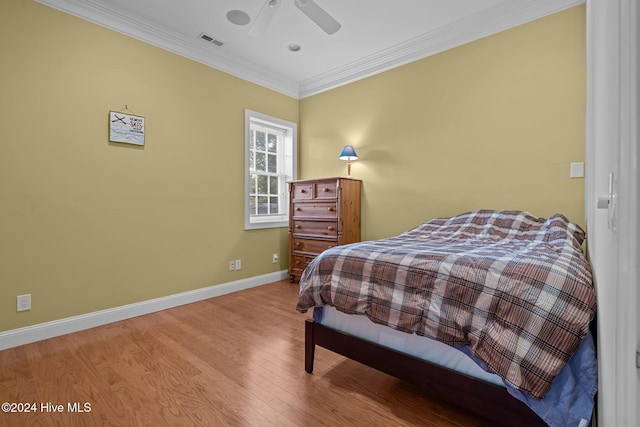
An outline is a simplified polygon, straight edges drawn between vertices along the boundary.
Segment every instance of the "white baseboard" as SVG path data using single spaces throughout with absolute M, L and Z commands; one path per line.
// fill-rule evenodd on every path
M 212 286 L 154 299 L 112 308 L 26 327 L 0 332 L 0 350 L 18 346 L 119 321 L 175 307 L 270 283 L 288 278 L 289 276 L 286 270 Z

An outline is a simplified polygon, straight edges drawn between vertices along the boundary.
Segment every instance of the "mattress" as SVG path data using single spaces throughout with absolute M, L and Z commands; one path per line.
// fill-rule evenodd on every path
M 472 377 L 503 387 L 504 383 L 499 376 L 485 371 L 468 356 L 464 352 L 440 342 L 429 338 L 402 332 L 374 323 L 365 316 L 345 314 L 329 306 L 321 308 L 315 308 L 313 317 L 316 322 L 331 328 L 401 352 Z

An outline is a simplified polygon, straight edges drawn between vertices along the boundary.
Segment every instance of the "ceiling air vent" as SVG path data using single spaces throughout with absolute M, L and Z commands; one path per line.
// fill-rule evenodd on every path
M 205 41 L 206 41 L 215 45 L 219 47 L 221 47 L 224 43 L 210 36 L 205 33 L 201 33 L 198 37 Z

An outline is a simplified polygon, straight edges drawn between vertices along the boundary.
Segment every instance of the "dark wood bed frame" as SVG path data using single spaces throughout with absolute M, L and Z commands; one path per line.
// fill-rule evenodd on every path
M 308 318 L 305 324 L 305 370 L 311 374 L 313 370 L 315 347 L 317 345 L 413 384 L 436 396 L 441 399 L 504 425 L 516 427 L 543 427 L 548 425 L 526 405 L 513 397 L 503 388 L 393 350 L 345 333 L 326 327 Z

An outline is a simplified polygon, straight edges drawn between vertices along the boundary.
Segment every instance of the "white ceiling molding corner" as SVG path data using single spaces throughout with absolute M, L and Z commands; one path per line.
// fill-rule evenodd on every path
M 586 0 L 513 0 L 503 1 L 472 15 L 431 30 L 393 46 L 298 82 L 265 67 L 226 52 L 197 38 L 192 39 L 177 33 L 126 15 L 106 6 L 98 0 L 36 0 L 34 1 L 185 57 L 259 85 L 298 99 L 314 95 L 409 63 L 549 15 L 583 3 Z
M 465 18 L 364 58 L 300 82 L 300 98 L 304 98 L 390 70 L 395 68 L 509 29 L 584 3 L 586 0 L 546 0 L 542 1 L 528 0 L 524 2 L 504 2 L 495 7 L 483 11 L 470 17 Z
M 298 82 L 283 77 L 269 70 L 221 51 L 216 46 L 208 44 L 201 40 L 191 40 L 148 24 L 114 12 L 95 0 L 33 0 L 37 2 L 136 39 L 203 64 L 251 82 L 295 98 L 299 98 L 299 87 Z

